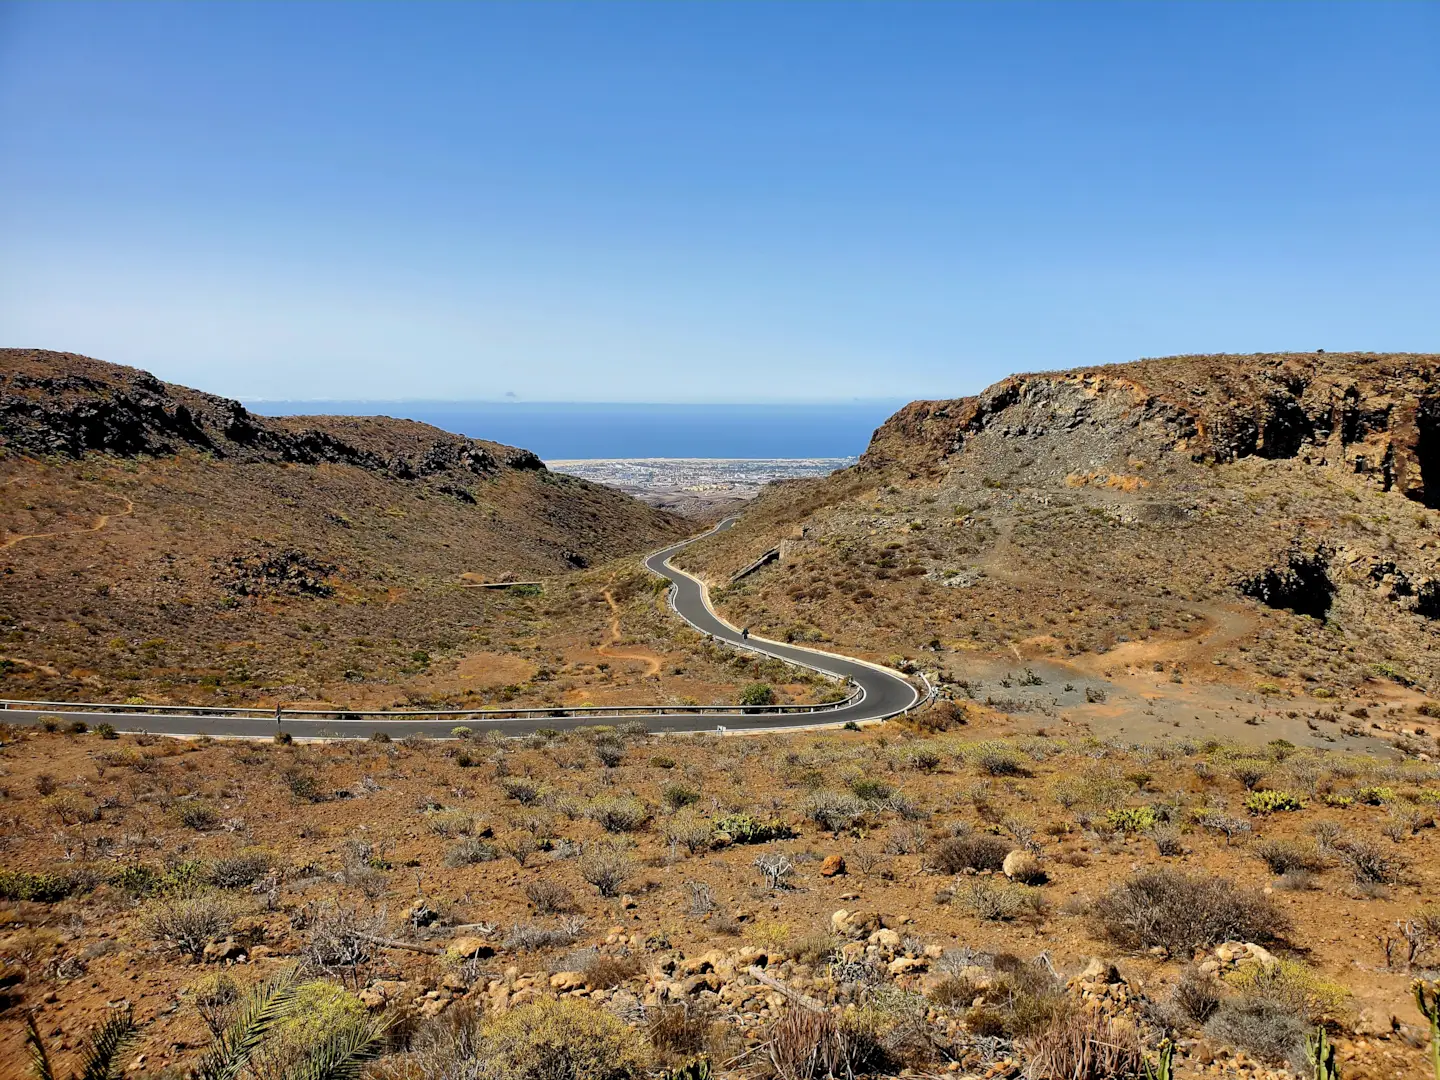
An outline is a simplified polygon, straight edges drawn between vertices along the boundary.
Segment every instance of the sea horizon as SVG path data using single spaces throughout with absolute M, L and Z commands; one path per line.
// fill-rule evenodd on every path
M 824 459 L 853 457 L 863 453 L 874 430 L 908 400 L 904 399 L 836 403 L 698 404 L 485 401 L 453 402 L 391 400 L 247 401 L 246 406 L 258 414 L 276 416 L 310 415 L 387 416 L 420 421 L 467 437 L 490 440 L 531 450 L 543 460 L 652 459 Z

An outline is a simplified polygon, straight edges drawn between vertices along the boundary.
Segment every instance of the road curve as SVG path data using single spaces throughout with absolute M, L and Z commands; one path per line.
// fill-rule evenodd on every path
M 675 611 L 698 631 L 735 646 L 849 680 L 864 691 L 857 699 L 837 709 L 816 713 L 659 713 L 640 716 L 589 714 L 581 716 L 532 716 L 510 719 L 461 718 L 417 720 L 362 717 L 352 719 L 284 717 L 281 728 L 297 739 L 363 739 L 382 730 L 396 739 L 413 734 L 439 738 L 448 737 L 458 723 L 477 731 L 494 730 L 508 736 L 526 735 L 542 729 L 563 730 L 641 719 L 654 732 L 715 731 L 718 725 L 730 731 L 826 726 L 882 719 L 901 713 L 917 702 L 920 695 L 900 673 L 868 662 L 755 637 L 744 640 L 739 630 L 720 619 L 709 605 L 705 587 L 698 579 L 670 565 L 670 558 L 701 536 L 696 536 L 644 558 L 645 567 L 671 582 L 670 602 Z M 105 712 L 97 709 L 69 711 L 56 707 L 24 709 L 11 707 L 0 712 L 0 720 L 15 723 L 38 723 L 40 716 L 82 720 L 91 725 L 105 720 L 126 733 L 143 731 L 160 735 L 271 738 L 278 729 L 273 716 L 224 716 L 178 713 Z M 736 519 L 731 517 L 701 537 L 730 528 Z

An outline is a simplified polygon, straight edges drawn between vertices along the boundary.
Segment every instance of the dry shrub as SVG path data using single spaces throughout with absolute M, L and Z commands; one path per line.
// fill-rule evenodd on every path
M 638 956 L 610 956 L 599 954 L 582 968 L 587 987 L 594 989 L 612 989 L 641 973 L 643 966 Z
M 624 796 L 600 798 L 593 800 L 587 810 L 587 815 L 608 832 L 616 833 L 636 831 L 649 819 L 649 812 L 644 803 L 634 797 Z
M 634 863 L 624 851 L 610 848 L 596 848 L 586 853 L 579 861 L 579 869 L 584 880 L 596 887 L 601 896 L 610 897 L 618 896 L 634 872 Z
M 462 839 L 448 849 L 444 856 L 444 865 L 451 868 L 456 868 L 495 860 L 499 854 L 495 846 L 478 837 L 470 836 Z
M 545 879 L 537 879 L 526 884 L 524 891 L 527 898 L 540 914 L 557 914 L 573 911 L 576 906 L 576 900 L 570 889 L 558 882 Z
M 1124 1021 L 1117 1022 L 1094 1012 L 1085 1010 L 1060 1012 L 1043 1030 L 1025 1040 L 1026 1064 L 1025 1076 L 1034 1080 L 1048 1080 L 1059 1077 L 1065 1080 L 1116 1080 L 1120 1078 L 1141 1076 L 1145 1064 L 1141 1040 L 1134 1026 Z
M 991 962 L 995 970 L 991 985 L 983 992 L 984 1002 L 967 1013 L 965 1026 L 973 1035 L 1014 1039 L 1037 1034 L 1055 1023 L 1058 1017 L 1071 1007 L 1062 985 L 1049 968 L 1041 961 L 1026 962 L 1011 954 L 998 954 Z
M 705 1049 L 714 1017 L 709 1007 L 702 1004 L 684 1002 L 676 1004 L 658 1006 L 648 1014 L 645 1026 L 645 1034 L 651 1045 L 664 1056 L 675 1058 L 682 1058 L 698 1054 Z
M 1243 995 L 1223 1002 L 1205 1027 L 1205 1033 L 1214 1040 L 1240 1047 L 1271 1063 L 1284 1062 L 1303 1049 L 1304 1040 L 1310 1029 L 1308 1024 L 1290 1008 L 1278 1001 L 1251 995 Z
M 1104 936 L 1129 949 L 1143 949 L 1159 946 L 1179 955 L 1226 940 L 1263 941 L 1276 939 L 1289 929 L 1289 919 L 1268 897 L 1257 891 L 1240 889 L 1230 880 L 1216 876 L 1192 875 L 1164 868 L 1141 871 L 1094 902 L 1090 910 Z
M 1217 980 L 1193 967 L 1188 967 L 1182 974 L 1172 991 L 1172 999 L 1176 1007 L 1192 1021 L 1203 1024 L 1215 1014 L 1224 999 L 1222 988 Z
M 1358 884 L 1392 884 L 1398 881 L 1404 869 L 1404 862 L 1399 856 L 1388 852 L 1380 846 L 1362 837 L 1355 837 L 1338 840 L 1334 846 L 1335 852 L 1351 871 Z
M 143 924 L 148 935 L 156 940 L 172 944 L 182 952 L 198 960 L 211 940 L 228 930 L 234 918 L 234 910 L 231 904 L 223 898 L 209 893 L 186 897 L 168 897 L 153 901 L 145 914 Z
M 956 891 L 954 900 L 968 912 L 981 920 L 1008 921 L 1025 915 L 1042 913 L 1044 908 L 1042 893 L 1036 888 L 1004 882 L 999 883 L 985 878 L 978 878 Z
M 1001 869 L 1005 858 L 1011 849 L 1008 842 L 997 837 L 976 833 L 969 833 L 959 836 L 947 838 L 935 845 L 930 854 L 930 860 L 935 867 L 945 873 L 956 874 L 968 869 L 997 871 Z
M 1251 849 L 1256 856 L 1266 863 L 1270 870 L 1277 875 L 1283 875 L 1297 870 L 1312 872 L 1318 872 L 1324 868 L 1324 862 L 1317 851 L 1305 848 L 1295 843 L 1281 840 L 1267 840 L 1254 845 Z

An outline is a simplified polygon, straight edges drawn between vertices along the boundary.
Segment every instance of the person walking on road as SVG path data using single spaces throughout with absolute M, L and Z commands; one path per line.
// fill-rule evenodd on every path
M 741 632 L 742 640 L 748 641 L 749 631 L 748 625 L 747 627 L 743 628 Z

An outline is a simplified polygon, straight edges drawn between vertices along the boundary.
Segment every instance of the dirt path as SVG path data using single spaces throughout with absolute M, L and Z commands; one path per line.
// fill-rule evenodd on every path
M 134 501 L 125 496 L 109 492 L 102 492 L 107 497 L 122 499 L 126 504 L 125 510 L 116 514 L 102 514 L 97 517 L 95 523 L 89 527 L 38 534 L 20 534 L 8 535 L 0 544 L 0 550 L 5 550 L 25 540 L 52 538 L 88 532 L 99 532 L 106 528 L 114 517 L 130 516 L 134 511 Z
M 660 669 L 660 660 L 648 653 L 624 652 L 612 648 L 621 638 L 620 623 L 620 608 L 609 589 L 603 590 L 603 594 L 611 609 L 612 615 L 609 627 L 610 639 L 606 644 L 598 647 L 597 652 L 608 657 L 640 661 L 646 665 L 645 675 L 657 675 Z

